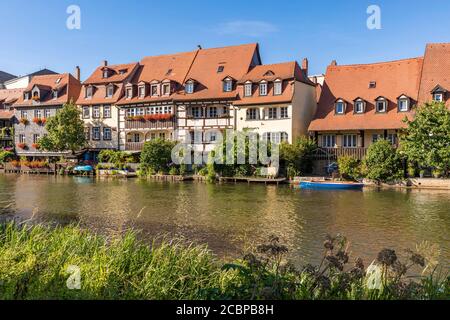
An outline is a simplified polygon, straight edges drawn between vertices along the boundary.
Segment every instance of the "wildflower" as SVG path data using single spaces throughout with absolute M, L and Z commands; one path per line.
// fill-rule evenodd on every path
M 331 287 L 331 282 L 329 278 L 323 275 L 322 275 L 317 278 L 317 283 L 320 288 L 325 291 L 330 289 Z
M 358 258 L 355 260 L 354 267 L 359 269 L 364 270 L 365 268 L 363 261 L 361 258 Z
M 440 249 L 438 245 L 436 244 L 431 245 L 429 242 L 425 241 L 420 244 L 416 246 L 416 252 L 422 256 L 424 257 L 425 263 L 425 267 L 422 272 L 423 275 L 432 273 L 435 269 L 436 267 L 439 263 Z
M 388 249 L 384 249 L 378 254 L 377 261 L 387 266 L 392 266 L 397 260 L 397 256 L 394 250 Z

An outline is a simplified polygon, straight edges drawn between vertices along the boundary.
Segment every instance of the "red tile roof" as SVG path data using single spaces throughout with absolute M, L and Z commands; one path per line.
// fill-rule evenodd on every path
M 291 102 L 293 98 L 295 81 L 299 81 L 310 85 L 315 86 L 306 76 L 296 61 L 291 62 L 267 65 L 260 65 L 256 66 L 241 78 L 239 82 L 238 91 L 240 99 L 234 103 L 237 105 L 250 105 L 261 104 L 284 103 Z M 260 96 L 257 84 L 264 80 L 269 82 L 268 89 L 268 94 L 265 96 Z M 274 95 L 274 87 L 272 82 L 279 79 L 283 81 L 283 90 L 281 95 Z M 244 84 L 250 80 L 253 84 L 253 95 L 247 98 L 244 94 Z
M 422 78 L 421 81 L 419 95 L 419 103 L 428 102 L 432 100 L 432 96 L 431 92 L 438 84 L 450 93 L 450 43 L 437 43 L 435 44 L 428 44 L 426 48 L 423 66 Z M 447 106 L 450 106 L 450 96 L 447 94 Z
M 0 89 L 0 103 L 9 104 L 11 104 L 15 102 L 23 95 L 24 89 Z
M 81 85 L 79 81 L 68 73 L 65 74 L 58 74 L 34 76 L 28 86 L 23 92 L 29 92 L 36 86 L 41 89 L 46 91 L 44 96 L 41 96 L 39 105 L 61 105 L 72 100 L 76 101 L 80 93 Z M 32 99 L 24 100 L 24 95 L 22 94 L 14 105 L 14 107 L 24 107 L 35 106 L 36 104 Z M 53 99 L 52 90 L 61 89 L 65 87 L 64 91 L 59 93 L 57 99 Z
M 89 84 L 105 84 L 122 82 L 126 80 L 135 70 L 138 66 L 138 63 L 131 63 L 127 64 L 122 64 L 106 66 L 101 66 L 96 69 L 91 75 L 88 79 L 83 82 L 84 85 Z M 108 78 L 103 78 L 103 71 L 105 68 L 109 69 L 111 73 Z
M 318 111 L 310 126 L 309 131 L 353 130 L 372 129 L 395 129 L 404 127 L 403 118 L 412 116 L 411 112 L 398 112 L 397 105 L 397 98 L 403 94 L 411 98 L 413 104 L 418 100 L 419 84 L 422 67 L 423 57 L 396 61 L 371 64 L 339 66 L 331 65 L 327 68 L 325 79 L 318 105 Z M 388 111 L 384 113 L 375 113 L 375 99 L 382 96 L 388 100 Z M 357 97 L 366 100 L 366 109 L 364 114 L 353 114 L 353 102 Z M 335 101 L 340 98 L 346 101 L 347 107 L 344 115 L 335 115 Z M 369 89 L 369 84 L 372 80 L 376 82 L 376 88 Z
M 252 65 L 259 63 L 259 49 L 258 44 L 251 44 L 199 50 L 193 64 L 185 79 L 194 79 L 198 82 L 194 93 L 188 94 L 181 90 L 174 98 L 180 101 L 201 100 L 234 99 L 237 97 L 237 91 L 228 92 L 224 92 L 222 80 L 228 77 L 237 80 L 241 79 L 250 69 Z M 219 73 L 219 67 L 223 67 L 223 71 Z

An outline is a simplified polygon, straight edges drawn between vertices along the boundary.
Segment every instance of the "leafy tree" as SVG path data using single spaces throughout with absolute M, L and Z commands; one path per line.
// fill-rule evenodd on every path
M 402 177 L 402 161 L 396 150 L 388 140 L 379 140 L 368 148 L 367 154 L 363 162 L 365 176 L 370 179 L 378 181 L 387 181 L 396 179 Z
M 312 171 L 312 164 L 311 155 L 313 151 L 317 149 L 316 143 L 312 140 L 303 136 L 296 139 L 293 144 L 285 142 L 280 145 L 280 160 L 281 164 L 286 170 L 289 175 L 298 175 L 302 173 L 308 173 Z
M 404 133 L 400 137 L 400 151 L 407 156 L 410 162 L 416 162 L 421 168 L 431 167 L 446 171 L 450 170 L 450 110 L 446 107 L 444 103 L 432 102 L 434 103 L 428 103 L 418 108 L 414 120 L 405 120 L 408 126 Z
M 14 158 L 14 153 L 11 151 L 3 150 L 1 151 L 0 152 L 0 163 L 4 163 Z
M 159 139 L 156 139 L 145 143 L 141 155 L 140 163 L 143 170 L 149 171 L 162 172 L 160 171 L 166 172 L 172 162 L 172 149 L 176 146 L 177 142 Z
M 64 105 L 62 109 L 57 112 L 55 116 L 48 119 L 45 127 L 48 133 L 46 136 L 42 137 L 39 141 L 40 148 L 44 150 L 56 152 L 69 151 L 73 153 L 83 148 L 86 144 L 86 139 L 84 129 L 84 123 L 81 118 L 81 112 L 72 101 Z
M 347 180 L 356 180 L 361 176 L 360 163 L 358 159 L 354 157 L 350 156 L 343 156 L 338 158 L 338 161 L 339 171 L 342 177 Z
M 117 166 L 123 165 L 127 163 L 132 163 L 134 159 L 131 155 L 127 153 L 122 151 L 108 150 L 102 150 L 99 154 L 98 158 L 100 163 L 101 162 L 107 162 L 112 163 Z

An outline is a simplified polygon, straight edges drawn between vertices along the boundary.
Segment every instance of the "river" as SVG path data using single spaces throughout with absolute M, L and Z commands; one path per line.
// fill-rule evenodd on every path
M 279 236 L 290 250 L 289 259 L 298 266 L 307 263 L 317 263 L 323 254 L 322 245 L 325 235 L 342 233 L 350 240 L 352 257 L 362 257 L 369 264 L 382 248 L 393 248 L 401 255 L 404 249 L 411 248 L 423 241 L 439 244 L 441 252 L 440 262 L 449 267 L 450 249 L 450 191 L 414 190 L 386 190 L 368 189 L 364 191 L 307 191 L 286 187 L 239 184 L 214 185 L 199 183 L 170 183 L 138 180 L 98 180 L 81 177 L 28 176 L 0 175 L 0 215 L 4 218 L 31 219 L 36 222 L 57 223 L 78 223 L 84 227 L 107 234 L 118 233 L 130 227 L 142 230 L 144 238 L 158 235 L 181 236 L 198 243 L 207 244 L 212 251 L 222 257 L 238 257 L 250 246 L 261 243 L 271 235 Z

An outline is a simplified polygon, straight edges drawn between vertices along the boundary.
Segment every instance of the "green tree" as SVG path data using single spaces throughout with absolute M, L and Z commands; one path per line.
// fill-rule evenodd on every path
M 338 161 L 339 171 L 342 177 L 347 180 L 356 180 L 361 176 L 360 163 L 358 159 L 352 156 L 342 156 L 337 159 L 339 160 Z
M 368 148 L 367 154 L 363 162 L 363 170 L 367 178 L 378 181 L 388 181 L 403 177 L 402 176 L 402 161 L 396 150 L 388 140 L 379 140 Z
M 176 146 L 177 142 L 159 139 L 156 139 L 145 143 L 141 155 L 140 163 L 141 165 L 141 169 L 148 171 L 149 169 L 156 172 L 166 172 L 172 162 L 172 149 Z
M 83 148 L 86 144 L 86 139 L 84 129 L 84 123 L 81 118 L 81 112 L 72 101 L 64 105 L 62 109 L 57 112 L 55 116 L 48 119 L 45 127 L 48 133 L 48 134 L 40 139 L 38 143 L 43 150 L 56 152 L 69 151 L 73 153 Z
M 418 108 L 414 120 L 404 120 L 408 125 L 404 133 L 400 137 L 400 153 L 407 155 L 409 162 L 416 162 L 421 168 L 430 167 L 449 172 L 450 166 L 450 110 L 446 107 L 444 103 L 432 102 L 434 103 L 428 103 Z
M 280 145 L 280 160 L 281 164 L 286 170 L 288 176 L 297 175 L 312 172 L 312 161 L 311 156 L 313 151 L 317 149 L 316 143 L 311 139 L 302 136 L 296 139 L 293 144 L 285 142 Z

